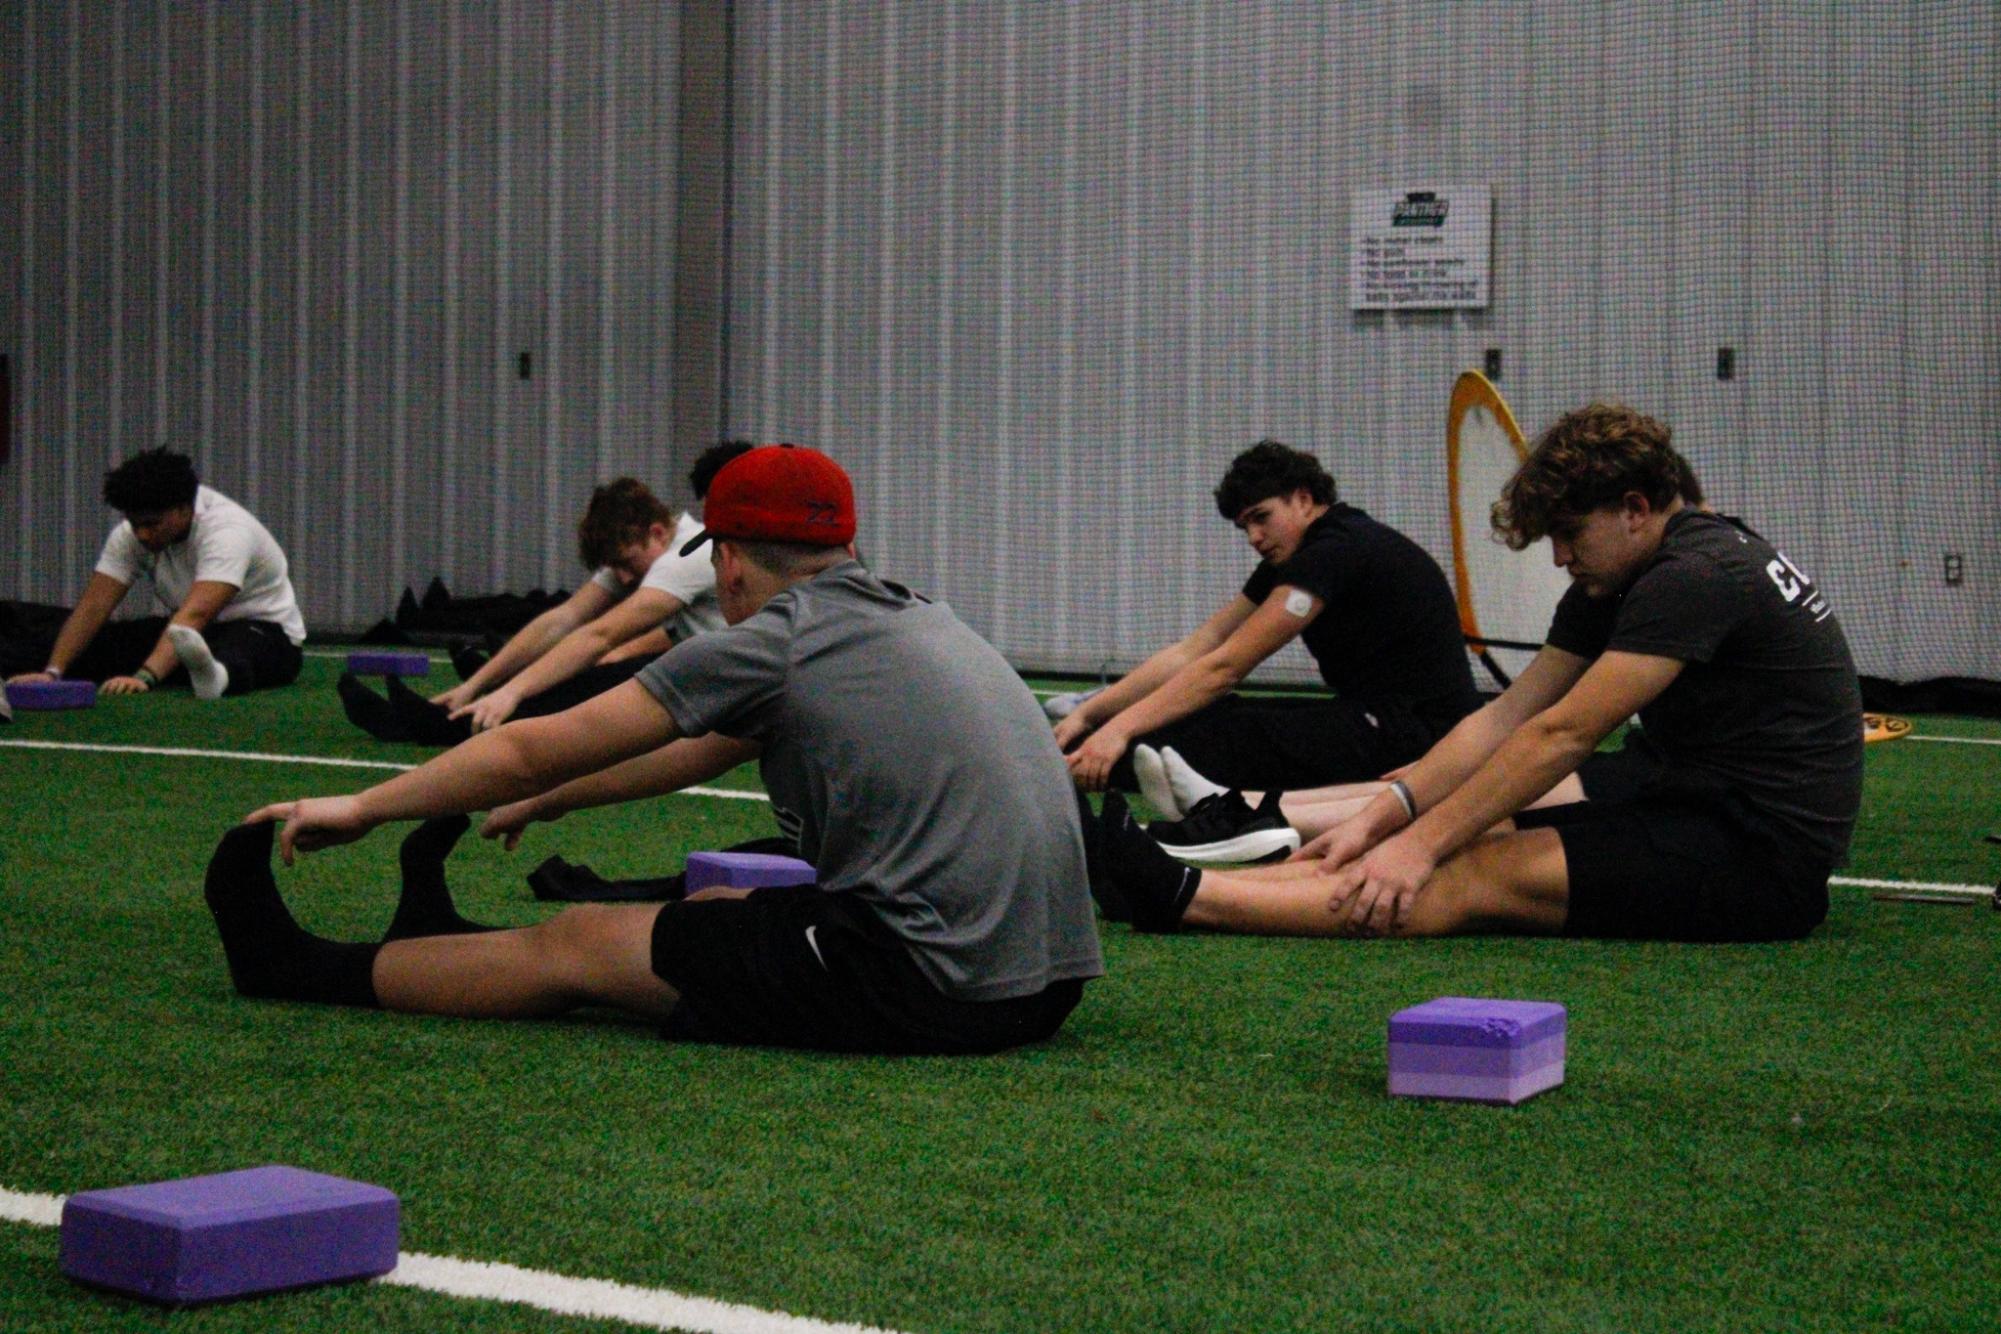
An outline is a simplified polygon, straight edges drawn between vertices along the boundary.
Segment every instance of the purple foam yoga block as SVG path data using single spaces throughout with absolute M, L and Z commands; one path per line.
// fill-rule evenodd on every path
M 1389 1021 L 1389 1092 L 1393 1095 L 1515 1104 L 1564 1082 L 1566 1010 L 1558 1003 L 1455 997 L 1443 997 L 1399 1011 Z
M 346 671 L 356 675 L 412 676 L 428 676 L 431 663 L 427 655 L 420 653 L 373 651 L 358 651 L 348 654 L 346 661 Z
M 754 888 L 812 883 L 817 878 L 812 864 L 799 859 L 780 855 L 736 852 L 697 852 L 689 855 L 685 868 L 685 886 L 688 893 L 711 887 Z
M 385 1274 L 397 1265 L 399 1209 L 397 1196 L 380 1187 L 282 1165 L 271 1166 L 72 1195 L 63 1204 L 58 1264 L 62 1273 L 78 1281 L 169 1304 L 192 1303 Z
M 17 683 L 5 686 L 7 701 L 13 708 L 23 711 L 46 711 L 89 708 L 94 706 L 98 687 L 88 680 L 57 680 L 50 682 Z

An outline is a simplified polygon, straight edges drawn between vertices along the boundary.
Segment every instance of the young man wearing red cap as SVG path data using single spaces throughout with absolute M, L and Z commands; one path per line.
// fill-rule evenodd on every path
M 271 804 L 226 836 L 208 870 L 207 895 L 238 990 L 247 995 L 479 1017 L 536 1017 L 601 1004 L 659 1021 L 666 1036 L 694 1040 L 894 1052 L 990 1052 L 1051 1035 L 1102 968 L 1088 893 L 1082 836 L 1066 767 L 1035 701 L 1002 658 L 945 609 L 875 577 L 853 559 L 854 509 L 848 477 L 825 455 L 784 445 L 750 451 L 717 474 L 705 514 L 718 588 L 728 628 L 678 645 L 630 682 L 564 713 L 488 731 L 417 770 L 355 795 Z M 490 809 L 485 833 L 516 843 L 526 825 L 574 809 L 675 791 L 756 758 L 777 812 L 817 871 L 817 885 L 706 893 L 664 905 L 576 906 L 530 929 L 489 932 L 457 917 L 439 865 L 467 810 Z M 287 914 L 269 869 L 273 822 L 283 820 L 282 857 L 360 838 L 380 822 L 429 819 L 404 845 L 405 897 L 384 942 L 347 944 L 309 936 Z

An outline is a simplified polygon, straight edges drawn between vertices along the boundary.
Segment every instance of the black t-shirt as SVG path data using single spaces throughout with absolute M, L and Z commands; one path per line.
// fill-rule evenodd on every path
M 1300 636 L 1327 684 L 1343 697 L 1360 702 L 1402 701 L 1441 734 L 1479 706 L 1452 592 L 1438 564 L 1414 542 L 1355 507 L 1338 502 L 1308 528 L 1298 551 L 1281 566 L 1262 561 L 1243 586 L 1243 596 L 1261 605 L 1278 585 L 1296 586 L 1322 600 L 1323 610 Z
M 1621 595 L 1591 600 L 1575 585 L 1560 600 L 1548 639 L 1551 646 L 1592 659 L 1611 649 L 1674 659 L 1685 664 L 1676 679 L 1639 714 L 1646 736 L 1670 768 L 1723 781 L 1743 798 L 1759 825 L 1832 867 L 1844 858 L 1860 804 L 1862 779 L 1861 698 L 1853 659 L 1825 594 L 1770 544 L 1733 519 L 1687 508 L 1670 517 L 1659 551 Z

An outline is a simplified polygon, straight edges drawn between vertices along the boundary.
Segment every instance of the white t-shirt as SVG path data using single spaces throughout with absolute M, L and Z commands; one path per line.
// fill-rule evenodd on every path
M 702 534 L 702 524 L 685 511 L 680 515 L 667 548 L 632 590 L 623 587 L 610 567 L 601 568 L 591 577 L 594 583 L 621 601 L 637 588 L 656 589 L 679 600 L 683 609 L 664 623 L 664 627 L 677 643 L 694 635 L 724 628 L 726 624 L 716 595 L 714 570 L 706 548 L 684 557 L 679 553 L 682 547 Z
M 157 555 L 147 550 L 134 533 L 129 521 L 123 521 L 108 535 L 95 570 L 129 587 L 143 579 L 159 609 L 170 615 L 184 603 L 194 583 L 205 580 L 233 585 L 239 590 L 217 615 L 217 621 L 258 620 L 279 624 L 294 645 L 305 642 L 306 630 L 288 574 L 287 557 L 273 536 L 248 510 L 206 485 L 198 487 L 189 535 Z

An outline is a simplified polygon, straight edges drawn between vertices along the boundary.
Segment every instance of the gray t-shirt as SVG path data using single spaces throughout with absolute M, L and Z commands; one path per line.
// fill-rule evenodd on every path
M 1073 788 L 1052 733 L 1031 693 L 998 653 L 949 611 L 873 576 L 857 562 L 845 562 L 782 592 L 741 624 L 679 644 L 638 675 L 687 736 L 716 732 L 761 743 L 760 769 L 780 819 L 827 890 L 859 894 L 909 946 L 924 973 L 947 995 L 971 1001 L 1032 995 L 1057 981 L 1103 974 Z

